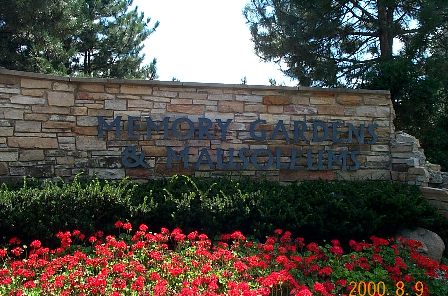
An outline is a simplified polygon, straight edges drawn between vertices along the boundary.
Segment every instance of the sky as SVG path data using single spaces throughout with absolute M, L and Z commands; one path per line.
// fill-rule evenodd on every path
M 145 41 L 145 62 L 149 63 L 153 57 L 157 58 L 158 80 L 169 81 L 174 77 L 183 82 L 240 84 L 244 76 L 247 80 L 248 85 L 269 85 L 269 79 L 274 78 L 278 84 L 294 86 L 298 83 L 283 75 L 277 64 L 263 62 L 255 53 L 250 31 L 242 12 L 248 0 L 134 0 L 134 4 L 151 19 L 151 26 L 158 20 L 160 24 L 156 31 Z

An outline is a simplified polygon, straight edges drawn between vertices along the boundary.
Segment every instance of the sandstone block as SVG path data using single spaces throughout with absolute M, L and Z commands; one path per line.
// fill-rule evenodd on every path
M 4 110 L 3 114 L 5 114 L 2 116 L 6 119 L 23 119 L 24 115 L 24 111 L 23 110 L 11 109 L 6 109 L 8 110 Z
M 362 103 L 362 97 L 359 95 L 352 95 L 346 94 L 342 94 L 337 96 L 336 101 L 338 104 L 343 105 L 354 106 L 363 104 Z
M 126 110 L 127 108 L 127 101 L 125 100 L 116 99 L 114 100 L 106 100 L 105 103 L 105 109 L 120 110 Z
M 74 94 L 69 92 L 48 92 L 48 104 L 54 106 L 73 106 L 74 104 Z
M 390 156 L 388 155 L 377 155 L 375 156 L 367 156 L 366 160 L 369 162 L 381 162 L 388 163 L 390 160 Z
M 15 125 L 15 131 L 18 132 L 40 132 L 41 130 L 42 123 L 37 121 L 17 121 Z
M 200 105 L 167 105 L 167 111 L 170 112 L 176 113 L 193 114 L 200 114 L 204 113 L 204 106 Z
M 9 147 L 15 147 L 29 149 L 37 148 L 46 149 L 54 149 L 58 148 L 58 143 L 56 138 L 40 137 L 9 137 L 7 141 Z
M 128 107 L 131 108 L 137 108 L 150 109 L 154 107 L 154 103 L 152 101 L 142 100 L 129 100 L 128 103 Z
M 234 95 L 232 94 L 221 94 L 217 93 L 219 94 L 210 94 L 208 95 L 208 99 L 211 100 L 220 101 L 225 100 L 229 101 L 230 100 L 234 100 Z
M 301 115 L 308 114 L 317 114 L 317 108 L 309 106 L 299 105 L 286 105 L 288 106 L 284 106 L 284 112 L 287 114 L 297 114 Z
M 266 105 L 286 105 L 291 104 L 291 100 L 289 97 L 276 95 L 268 95 L 263 97 L 263 104 Z
M 115 96 L 111 94 L 105 93 L 84 92 L 83 92 L 78 92 L 77 97 L 77 101 L 79 100 L 83 101 L 84 100 L 88 101 L 89 100 L 96 100 L 103 101 L 107 99 L 111 100 L 115 99 Z
M 70 114 L 75 115 L 87 115 L 88 113 L 88 108 L 86 107 L 71 107 L 70 110 Z
M 0 162 L 0 176 L 5 176 L 9 174 L 9 170 L 7 164 L 3 162 Z
M 139 179 L 147 179 L 154 175 L 153 174 L 151 171 L 146 168 L 134 168 L 130 169 L 126 169 L 126 176 L 127 176 Z
M 0 150 L 0 162 L 15 161 L 19 160 L 18 159 L 18 151 L 4 151 Z
M 335 105 L 336 106 L 330 106 L 322 105 L 318 107 L 318 114 L 325 115 L 337 115 L 341 116 L 344 115 L 344 107 Z
M 59 121 L 48 121 L 43 123 L 42 128 L 47 129 L 69 129 L 75 125 L 73 122 Z
M 29 114 L 24 114 L 24 118 L 25 120 L 42 121 L 47 121 L 49 119 L 49 115 L 48 114 L 32 113 L 27 113 Z
M 44 105 L 46 102 L 47 101 L 43 98 L 32 97 L 19 95 L 17 95 L 10 98 L 11 103 L 15 104 L 32 105 Z
M 158 97 L 172 98 L 177 97 L 178 93 L 177 92 L 169 91 L 162 91 L 154 90 L 152 94 L 153 96 Z
M 206 100 L 208 99 L 203 100 L 199 100 L 193 99 L 193 104 L 198 105 L 215 106 L 217 106 L 218 102 L 216 101 Z
M 150 95 L 152 94 L 152 87 L 148 86 L 140 85 L 121 85 L 121 93 L 130 94 Z
M 11 85 L 19 85 L 20 83 L 20 78 L 16 76 L 2 75 L 0 75 L 0 84 Z
M 0 137 L 4 137 L 13 136 L 14 128 L 12 127 L 4 127 L 0 126 Z
M 20 150 L 19 160 L 22 161 L 41 161 L 45 159 L 44 152 L 43 150 Z
M 262 96 L 252 95 L 236 95 L 236 97 L 235 97 L 237 101 L 251 102 L 256 103 L 261 103 L 263 102 L 263 98 Z
M 66 165 L 73 166 L 75 160 L 73 156 L 66 156 L 64 157 L 56 157 L 56 160 L 57 164 L 62 165 Z
M 53 121 L 60 121 L 73 122 L 77 119 L 76 118 L 75 116 L 71 116 L 55 114 L 54 115 L 50 115 L 50 120 Z
M 121 179 L 125 177 L 125 170 L 123 169 L 111 169 L 99 168 L 95 168 L 93 169 L 89 169 L 89 175 L 93 176 L 94 175 L 101 179 Z
M 310 97 L 310 104 L 313 105 L 334 105 L 336 101 L 335 100 L 334 96 L 314 96 Z
M 358 116 L 375 117 L 373 118 L 384 117 L 388 117 L 391 115 L 391 111 L 389 107 L 375 106 L 361 106 L 356 108 L 356 115 Z
M 27 96 L 40 97 L 44 97 L 45 93 L 46 95 L 46 90 L 42 89 L 22 89 L 22 95 Z
M 389 146 L 387 145 L 371 145 L 371 150 L 374 152 L 389 152 L 390 150 Z
M 26 78 L 22 78 L 21 81 L 21 87 L 26 88 L 30 88 L 51 89 L 52 82 L 47 80 L 30 79 Z
M 114 94 L 118 94 L 120 91 L 120 86 L 118 85 L 106 85 L 105 87 L 105 91 L 108 93 Z
M 54 82 L 53 85 L 53 90 L 60 91 L 66 91 L 71 92 L 75 90 L 75 88 L 73 84 L 61 82 Z
M 76 145 L 77 149 L 82 150 L 105 150 L 106 148 L 106 142 L 94 136 L 76 136 Z
M 97 116 L 112 117 L 114 112 L 113 110 L 95 109 L 89 109 L 88 112 L 88 116 L 95 117 Z
M 365 105 L 384 106 L 388 106 L 392 103 L 390 98 L 383 96 L 366 96 L 364 99 L 364 103 Z
M 258 104 L 245 104 L 244 109 L 245 112 L 265 113 L 267 112 L 267 107 L 266 105 Z
M 32 111 L 35 113 L 55 114 L 70 114 L 70 108 L 66 107 L 62 107 L 46 106 L 32 106 Z
M 184 99 L 186 98 L 178 99 L 174 99 L 174 98 L 170 100 L 170 103 L 173 104 L 178 104 L 191 105 L 193 103 L 192 100 L 193 99 Z
M 208 94 L 206 93 L 188 92 L 180 92 L 179 94 L 179 98 L 181 99 L 185 98 L 194 99 L 200 99 L 202 100 L 207 98 Z
M 268 113 L 275 114 L 282 114 L 284 111 L 284 107 L 282 106 L 274 105 L 270 105 L 272 106 L 268 106 Z
M 0 87 L 0 93 L 7 94 L 18 94 L 20 93 L 20 89 L 16 88 L 10 88 Z
M 291 104 L 294 105 L 310 105 L 310 98 L 306 96 L 292 96 L 291 99 Z
M 166 147 L 148 146 L 143 146 L 142 149 L 146 157 L 165 157 L 167 156 Z
M 244 111 L 244 104 L 243 102 L 233 101 L 218 101 L 218 110 L 219 112 L 230 113 L 243 113 Z
M 105 90 L 105 88 L 103 84 L 95 84 L 83 83 L 79 85 L 79 91 L 86 92 L 104 92 Z
M 76 121 L 78 126 L 83 126 L 81 127 L 88 126 L 96 126 L 98 125 L 98 121 L 97 117 L 89 116 L 77 116 L 77 121 Z

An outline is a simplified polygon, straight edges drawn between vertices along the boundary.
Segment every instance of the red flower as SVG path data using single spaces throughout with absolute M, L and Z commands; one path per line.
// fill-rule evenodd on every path
M 127 222 L 128 223 L 124 223 L 122 226 L 123 229 L 127 231 L 131 231 L 132 230 L 132 226 L 131 223 Z
M 322 283 L 316 282 L 313 287 L 315 291 L 322 294 L 323 295 L 328 295 L 328 293 L 325 287 Z
M 39 240 L 35 240 L 31 242 L 30 246 L 33 248 L 40 248 L 41 246 L 41 242 Z
M 148 226 L 144 224 L 142 224 L 139 226 L 139 230 L 144 232 L 148 231 Z

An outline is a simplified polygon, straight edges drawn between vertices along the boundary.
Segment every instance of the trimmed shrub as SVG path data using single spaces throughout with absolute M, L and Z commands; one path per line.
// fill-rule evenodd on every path
M 175 176 L 168 179 L 152 180 L 140 185 L 125 179 L 118 182 L 101 181 L 97 179 L 82 181 L 78 178 L 69 183 L 50 181 L 31 185 L 27 180 L 19 189 L 10 189 L 4 184 L 0 189 L 0 231 L 4 240 L 15 234 L 25 239 L 49 239 L 54 231 L 77 228 L 85 232 L 92 232 L 95 228 L 110 231 L 113 227 L 110 221 L 127 220 L 135 224 L 146 223 L 153 230 L 159 230 L 162 226 L 170 228 L 179 227 L 187 231 L 198 230 L 212 236 L 237 229 L 261 239 L 276 228 L 289 229 L 295 234 L 315 241 L 330 240 L 336 238 L 345 241 L 352 239 L 362 240 L 372 235 L 391 236 L 401 227 L 424 227 L 436 232 L 447 242 L 448 223 L 422 197 L 418 187 L 384 181 L 307 181 L 285 185 L 276 182 L 242 179 L 237 181 L 226 178 L 212 179 Z

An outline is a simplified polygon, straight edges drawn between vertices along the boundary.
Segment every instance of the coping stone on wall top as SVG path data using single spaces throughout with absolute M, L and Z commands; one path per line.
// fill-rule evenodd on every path
M 70 82 L 116 84 L 145 85 L 152 86 L 162 86 L 183 87 L 206 88 L 216 88 L 239 89 L 264 90 L 303 91 L 341 93 L 348 93 L 371 94 L 386 95 L 390 96 L 390 92 L 386 90 L 348 89 L 344 88 L 323 88 L 299 86 L 295 87 L 277 86 L 255 85 L 230 84 L 214 83 L 183 82 L 171 81 L 145 80 L 121 79 L 99 78 L 74 77 L 62 76 L 13 70 L 0 67 L 0 74 L 43 79 Z

